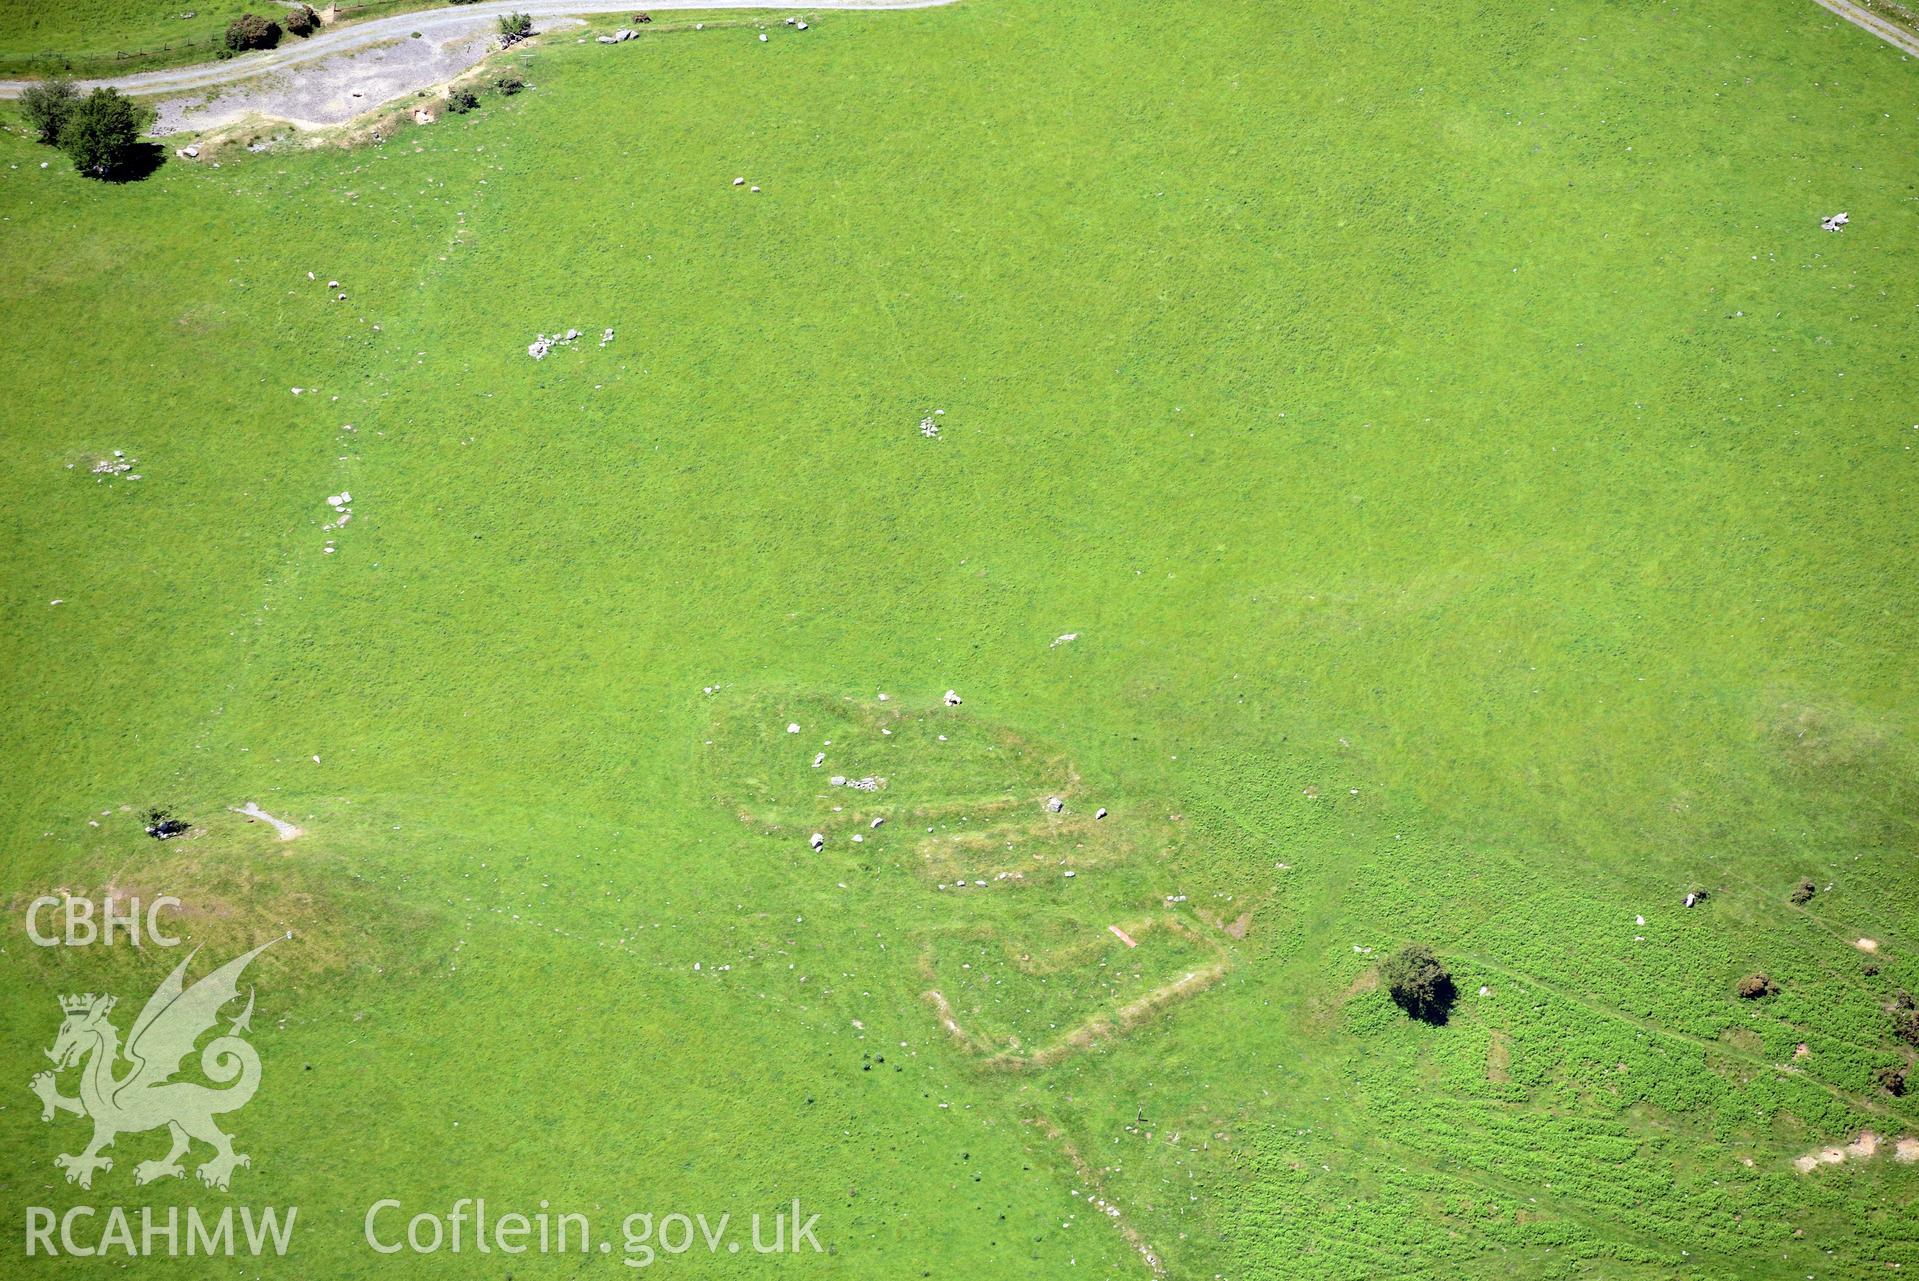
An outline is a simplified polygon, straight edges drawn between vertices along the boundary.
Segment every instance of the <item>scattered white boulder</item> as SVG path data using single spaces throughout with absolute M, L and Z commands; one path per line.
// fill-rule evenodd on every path
M 825 759 L 825 753 L 820 751 L 815 757 L 812 763 L 814 768 L 819 768 L 823 763 Z
M 949 689 L 943 696 L 943 701 L 946 706 L 957 706 L 961 705 L 963 701 L 959 695 L 953 690 Z
M 1096 820 L 1102 820 L 1107 817 L 1108 811 L 1106 808 L 1102 807 L 1096 810 L 1095 816 Z
M 1050 644 L 1049 648 L 1055 648 L 1063 644 L 1070 643 L 1078 639 L 1078 633 L 1064 633 L 1059 636 Z
M 1051 796 L 1045 802 L 1045 807 L 1049 813 L 1057 814 L 1063 811 L 1064 805 L 1063 800 L 1056 796 Z
M 885 822 L 884 817 L 874 817 L 868 826 L 873 829 L 879 828 Z
M 1821 225 L 1822 229 L 1829 232 L 1839 232 L 1850 222 L 1849 213 L 1842 211 L 1822 220 Z
M 801 728 L 799 724 L 795 722 L 787 725 L 786 732 L 790 734 L 797 734 L 801 732 Z
M 812 849 L 816 852 L 820 851 L 823 847 L 825 840 L 824 835 L 816 831 L 810 838 L 809 843 Z

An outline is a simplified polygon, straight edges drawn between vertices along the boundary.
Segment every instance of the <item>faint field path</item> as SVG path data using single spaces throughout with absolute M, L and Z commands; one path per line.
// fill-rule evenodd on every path
M 1910 55 L 1919 57 L 1919 38 L 1889 21 L 1874 14 L 1849 0 L 1816 0 L 1822 7 L 1856 25 Z
M 934 7 L 954 0 L 485 0 L 475 4 L 404 13 L 325 30 L 305 40 L 288 40 L 276 49 L 227 60 L 79 82 L 82 91 L 109 85 L 131 95 L 170 97 L 201 95 L 197 103 L 163 105 L 155 134 L 217 126 L 256 112 L 313 127 L 339 123 L 396 98 L 442 82 L 480 62 L 496 43 L 498 17 L 520 11 L 539 19 L 644 10 L 735 10 L 878 11 Z M 0 99 L 17 98 L 34 80 L 0 80 Z
M 249 801 L 245 806 L 228 807 L 234 812 L 255 820 L 263 821 L 275 830 L 280 840 L 290 841 L 303 834 L 303 829 L 290 822 L 279 819 L 261 809 L 256 802 Z

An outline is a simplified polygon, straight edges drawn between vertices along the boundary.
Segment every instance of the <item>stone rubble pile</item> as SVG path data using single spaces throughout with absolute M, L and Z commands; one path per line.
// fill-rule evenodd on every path
M 100 479 L 95 483 L 103 483 L 105 478 L 119 476 L 134 481 L 142 479 L 141 475 L 132 473 L 132 468 L 137 464 L 137 460 L 130 458 L 121 450 L 115 449 L 110 458 L 103 457 L 96 460 L 90 468 L 90 472 Z
M 587 335 L 577 328 L 569 328 L 564 331 L 552 334 L 539 333 L 527 349 L 528 355 L 537 360 L 542 359 L 556 348 L 574 344 Z M 599 344 L 602 349 L 613 341 L 615 331 L 611 326 L 603 329 Z

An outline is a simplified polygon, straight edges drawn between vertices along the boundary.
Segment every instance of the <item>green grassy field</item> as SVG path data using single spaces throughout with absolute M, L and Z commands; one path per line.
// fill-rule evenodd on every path
M 189 5 L 163 0 L 0 0 L 0 67 L 19 74 L 39 75 L 70 68 L 81 73 L 109 74 L 123 66 L 132 68 L 208 59 L 214 57 L 228 23 L 250 8 L 272 12 L 273 7 L 222 2 Z
M 708 30 L 608 48 L 565 38 L 522 55 L 533 90 L 360 150 L 270 151 L 102 186 L 12 132 L 0 138 L 0 304 L 13 322 L 0 380 L 0 692 L 0 892 L 13 906 L 0 960 L 0 1194 L 14 1251 L 27 1205 L 300 1206 L 288 1260 L 144 1260 L 147 1276 L 610 1276 L 622 1256 L 379 1256 L 361 1241 L 368 1205 L 578 1210 L 613 1238 L 625 1213 L 818 1211 L 824 1254 L 662 1257 L 674 1275 L 874 1277 L 1846 1277 L 1919 1267 L 1919 1168 L 1890 1153 L 1919 1117 L 1873 1078 L 1906 1057 L 1885 1007 L 1919 980 L 1919 697 L 1913 652 L 1918 78 L 1897 53 L 1808 4 L 1375 5 L 973 0 L 928 12 L 819 16 L 806 34 Z M 106 888 L 181 896 L 202 967 L 291 929 L 256 965 L 261 1093 L 229 1126 L 253 1159 L 227 1193 L 130 1178 L 165 1139 L 128 1134 L 89 1192 L 60 1178 L 85 1122 L 43 1124 L 28 1088 L 71 990 L 119 993 L 127 1020 L 178 955 L 31 946 L 18 923 L 35 894 Z M 1443 1028 L 1408 1021 L 1370 981 L 1377 960 L 1412 939 L 1451 961 L 1463 996 Z M 1792 1160 L 1867 1129 L 1880 1154 L 1800 1173 Z M 289 843 L 227 810 L 249 800 L 307 830 Z M 199 829 L 160 845 L 139 824 L 158 803 Z M 93 1275 L 103 1259 L 32 1259 L 32 1275 Z M 535 362 L 527 343 L 571 326 L 587 336 Z M 1733 984 L 1759 969 L 1782 991 L 1742 1003 Z

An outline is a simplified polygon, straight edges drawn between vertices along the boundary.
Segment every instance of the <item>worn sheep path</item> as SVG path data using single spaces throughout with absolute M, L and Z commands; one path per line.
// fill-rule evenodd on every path
M 337 57 L 398 41 L 413 41 L 413 33 L 420 33 L 418 44 L 433 46 L 467 42 L 496 31 L 498 17 L 521 11 L 535 18 L 647 10 L 898 10 L 933 7 L 953 0 L 626 0 L 484 0 L 480 3 L 411 12 L 326 29 L 305 40 L 289 40 L 274 49 L 220 61 L 79 82 L 82 90 L 109 85 L 131 95 L 163 95 L 214 89 L 303 67 L 324 76 L 353 74 L 353 62 Z M 0 99 L 17 98 L 34 80 L 0 80 Z

